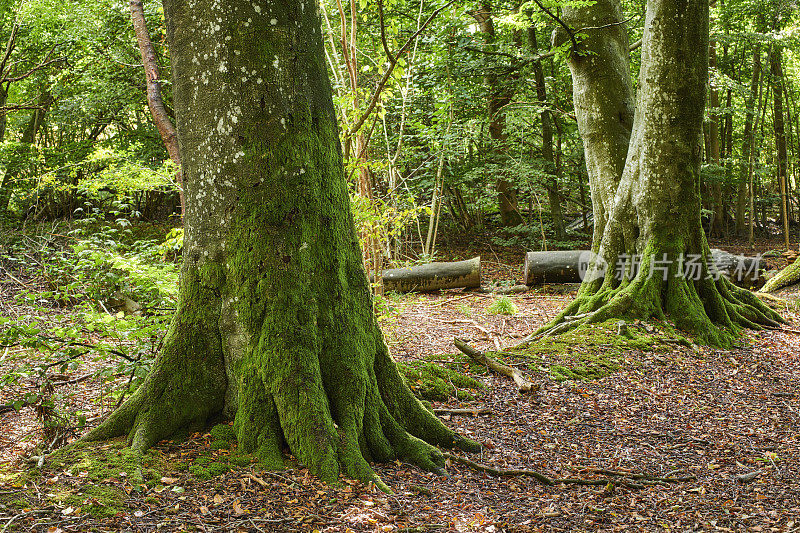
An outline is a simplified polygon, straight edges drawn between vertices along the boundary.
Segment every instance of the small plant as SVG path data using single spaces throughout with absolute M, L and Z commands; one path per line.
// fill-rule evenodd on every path
M 518 308 L 510 298 L 506 296 L 503 296 L 492 303 L 487 309 L 490 314 L 514 316 L 518 313 Z

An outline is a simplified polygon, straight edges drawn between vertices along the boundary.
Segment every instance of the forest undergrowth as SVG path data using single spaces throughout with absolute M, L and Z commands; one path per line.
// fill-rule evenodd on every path
M 177 234 L 164 243 L 168 227 L 137 227 L 98 231 L 78 227 L 44 226 L 27 234 L 3 235 L 11 253 L 2 256 L 0 376 L 4 379 L 0 394 L 0 531 L 236 530 L 243 531 L 434 531 L 666 530 L 697 526 L 707 529 L 792 530 L 800 513 L 800 451 L 795 429 L 800 418 L 800 355 L 794 305 L 782 309 L 791 323 L 784 331 L 749 332 L 737 348 L 724 351 L 672 342 L 656 325 L 629 323 L 632 342 L 615 342 L 614 324 L 584 337 L 555 339 L 524 355 L 505 351 L 557 314 L 574 296 L 575 286 L 548 286 L 511 296 L 446 291 L 432 294 L 387 294 L 375 305 L 386 338 L 410 385 L 453 429 L 484 444 L 484 451 L 469 464 L 454 455 L 448 462 L 448 478 L 437 477 L 400 462 L 374 467 L 395 493 L 387 495 L 348 479 L 337 486 L 322 485 L 295 461 L 284 472 L 265 471 L 253 457 L 239 453 L 227 422 L 219 420 L 206 430 L 166 440 L 145 457 L 132 457 L 122 442 L 63 448 L 104 416 L 141 381 L 162 337 L 178 286 L 174 258 Z M 452 338 L 459 337 L 524 372 L 538 387 L 538 391 L 521 395 L 512 382 L 456 353 Z M 486 278 L 499 285 L 511 285 L 521 276 L 515 252 L 486 246 L 483 250 L 450 248 L 452 260 L 479 251 L 485 258 Z M 547 485 L 522 471 L 535 471 L 550 479 L 595 480 L 596 485 Z M 783 295 L 789 303 L 798 301 L 791 288 Z

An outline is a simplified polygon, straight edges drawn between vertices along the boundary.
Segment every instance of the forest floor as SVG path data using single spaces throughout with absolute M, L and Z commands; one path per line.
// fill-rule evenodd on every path
M 449 291 L 436 294 L 389 296 L 380 320 L 393 353 L 401 363 L 422 360 L 472 374 L 485 388 L 471 392 L 474 399 L 433 402 L 438 409 L 466 408 L 482 414 L 444 415 L 447 425 L 485 445 L 485 451 L 471 460 L 500 469 L 535 469 L 553 478 L 598 478 L 592 469 L 692 478 L 686 481 L 640 487 L 544 485 L 526 476 L 495 477 L 459 463 L 447 464 L 448 477 L 438 477 L 401 462 L 375 465 L 376 471 L 395 492 L 387 495 L 353 481 L 335 487 L 322 484 L 300 467 L 272 474 L 254 465 L 236 467 L 205 481 L 185 470 L 185 464 L 203 456 L 226 457 L 231 451 L 214 448 L 210 434 L 195 434 L 183 442 L 163 442 L 158 449 L 161 479 L 139 489 L 124 471 L 98 481 L 82 468 L 69 469 L 45 463 L 41 478 L 13 478 L 26 468 L 22 457 L 31 452 L 41 427 L 31 409 L 0 413 L 0 533 L 31 530 L 44 532 L 91 531 L 390 531 L 394 532 L 505 531 L 800 531 L 800 334 L 797 313 L 787 309 L 787 330 L 748 333 L 738 348 L 727 350 L 675 346 L 618 352 L 619 370 L 592 381 L 554 379 L 553 369 L 600 357 L 614 349 L 613 344 L 571 348 L 567 353 L 546 353 L 534 362 L 518 360 L 521 369 L 541 387 L 533 394 L 520 394 L 510 380 L 473 367 L 454 354 L 453 337 L 462 337 L 478 349 L 493 350 L 512 345 L 552 317 L 574 297 L 574 286 L 552 286 L 509 297 L 518 308 L 514 316 L 495 315 L 487 311 L 497 296 Z M 79 391 L 68 408 L 87 411 L 91 425 L 110 409 L 112 400 L 95 401 L 100 386 L 88 379 L 62 385 Z M 483 253 L 486 278 L 511 283 L 520 276 L 521 257 Z M 102 511 L 89 484 L 120 491 L 119 507 Z M 2 314 L 10 313 L 15 283 L 0 283 Z M 20 391 L 2 390 L 0 405 Z M 780 295 L 797 302 L 796 289 Z M 462 259 L 474 250 L 463 250 Z

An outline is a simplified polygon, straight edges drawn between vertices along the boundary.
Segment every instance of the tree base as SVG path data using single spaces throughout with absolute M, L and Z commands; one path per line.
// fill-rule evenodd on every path
M 716 279 L 709 277 L 694 281 L 679 277 L 672 277 L 666 281 L 656 277 L 646 275 L 644 267 L 634 279 L 613 288 L 611 280 L 588 281 L 583 284 L 576 299 L 552 321 L 521 342 L 517 348 L 524 348 L 539 339 L 564 333 L 585 324 L 598 324 L 616 318 L 647 320 L 671 321 L 679 329 L 695 339 L 698 343 L 725 348 L 729 347 L 735 342 L 743 328 L 757 330 L 764 326 L 777 326 L 785 322 L 781 316 L 766 305 L 748 290 L 740 288 L 723 276 Z
M 480 451 L 480 444 L 461 437 L 447 427 L 412 394 L 381 341 L 372 364 L 353 367 L 355 359 L 338 358 L 339 366 L 323 369 L 316 358 L 286 357 L 280 366 L 264 361 L 259 365 L 241 365 L 234 422 L 234 427 L 240 450 L 254 455 L 271 469 L 284 468 L 284 448 L 293 454 L 324 482 L 336 483 L 340 475 L 376 484 L 382 490 L 391 492 L 369 466 L 369 461 L 388 462 L 400 459 L 432 472 L 443 474 L 444 458 L 437 446 L 472 452 Z M 84 441 L 105 440 L 128 434 L 128 443 L 135 452 L 142 453 L 159 441 L 183 429 L 202 429 L 210 419 L 223 411 L 225 395 L 224 366 L 219 358 L 218 366 L 208 365 L 208 357 L 175 365 L 184 350 L 175 350 L 176 346 L 188 346 L 176 335 L 172 335 L 144 384 L 102 424 L 84 437 Z M 192 331 L 184 327 L 173 331 Z

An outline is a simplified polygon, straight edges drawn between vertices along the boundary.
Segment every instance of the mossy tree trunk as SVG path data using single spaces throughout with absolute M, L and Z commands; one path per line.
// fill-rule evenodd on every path
M 178 130 L 187 200 L 185 250 L 178 310 L 151 373 L 134 395 L 86 438 L 99 440 L 127 434 L 134 449 L 144 450 L 182 428 L 201 424 L 218 413 L 234 418 L 240 447 L 277 467 L 282 465 L 284 445 L 323 480 L 335 481 L 340 473 L 353 478 L 378 481 L 367 462 L 405 459 L 431 471 L 442 467 L 442 455 L 433 445 L 479 449 L 478 445 L 460 438 L 438 420 L 411 393 L 390 356 L 375 318 L 349 203 L 317 9 L 313 3 L 233 0 L 165 0 Z
M 573 80 L 573 98 L 580 135 L 583 140 L 594 215 L 594 227 L 593 250 L 597 250 L 610 214 L 613 201 L 625 164 L 633 125 L 635 104 L 629 64 L 629 43 L 620 0 L 598 0 L 591 5 L 578 8 L 563 8 L 563 20 L 575 30 L 579 30 L 586 36 L 580 43 L 580 49 L 570 54 L 569 64 Z M 557 35 L 557 40 L 563 42 L 568 38 L 564 31 Z
M 600 72 L 579 72 L 573 67 L 577 111 L 589 164 L 595 210 L 608 213 L 606 225 L 599 217 L 597 259 L 592 267 L 610 269 L 606 276 L 593 276 L 591 267 L 576 299 L 555 321 L 538 332 L 544 334 L 617 317 L 672 319 L 677 326 L 714 345 L 728 345 L 740 326 L 755 328 L 760 324 L 774 324 L 782 319 L 758 300 L 752 293 L 738 288 L 713 270 L 710 251 L 700 220 L 700 167 L 702 151 L 702 128 L 708 72 L 709 0 L 648 0 L 642 48 L 642 61 L 634 122 L 626 161 L 618 185 L 613 188 L 614 172 L 621 149 L 618 141 L 623 133 L 622 103 L 595 103 L 584 94 L 600 94 L 595 84 L 612 83 Z M 593 45 L 609 52 L 609 65 L 618 65 L 614 73 L 619 73 L 628 50 L 612 35 Z M 616 13 L 619 5 L 616 1 L 597 2 L 592 9 L 609 8 L 609 13 Z M 591 59 L 573 57 L 572 62 L 599 61 L 602 56 L 586 56 Z M 594 19 L 592 26 L 605 26 L 606 19 Z M 637 257 L 638 269 L 632 267 L 636 262 L 623 260 L 629 257 Z

